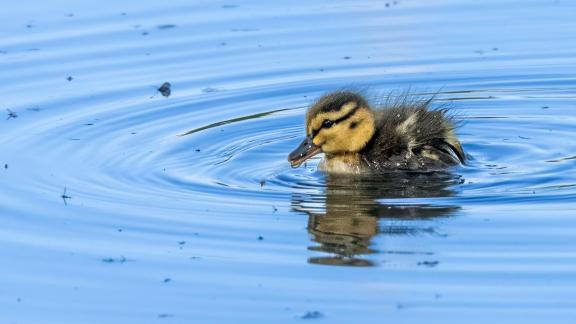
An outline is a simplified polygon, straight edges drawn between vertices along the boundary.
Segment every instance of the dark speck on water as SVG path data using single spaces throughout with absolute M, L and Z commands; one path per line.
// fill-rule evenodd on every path
M 175 316 L 172 314 L 158 314 L 158 318 L 164 319 L 167 318 L 171 318 Z
M 418 262 L 417 265 L 422 266 L 430 267 L 434 267 L 438 265 L 439 263 L 439 261 L 420 261 L 422 262 Z
M 157 29 L 163 30 L 168 29 L 172 29 L 176 27 L 176 25 L 172 24 L 161 24 L 163 25 L 159 25 L 158 24 Z
M 165 97 L 169 97 L 171 94 L 171 84 L 168 82 L 164 82 L 157 90 Z
M 324 317 L 324 314 L 318 311 L 309 311 L 304 314 L 300 316 L 300 319 L 308 320 L 311 319 L 319 319 Z
M 170 278 L 165 278 L 163 281 L 163 283 L 168 283 L 172 281 L 172 279 Z
M 13 119 L 17 118 L 18 116 L 19 115 L 15 112 L 9 109 L 5 109 L 7 110 L 7 116 L 6 120 Z
M 209 93 L 221 91 L 220 89 L 216 88 L 206 87 L 208 88 L 204 88 L 203 87 L 202 92 L 207 93 Z
M 73 77 L 72 76 L 68 76 L 66 79 L 68 80 L 66 81 L 70 81 L 69 82 L 73 80 Z
M 122 264 L 128 261 L 128 259 L 123 256 L 119 257 L 121 258 L 104 258 L 100 260 L 104 263 L 118 263 Z
M 72 198 L 72 197 L 67 194 L 67 188 L 65 187 L 63 192 L 61 196 L 61 198 L 63 201 L 65 205 L 67 205 L 67 201 Z

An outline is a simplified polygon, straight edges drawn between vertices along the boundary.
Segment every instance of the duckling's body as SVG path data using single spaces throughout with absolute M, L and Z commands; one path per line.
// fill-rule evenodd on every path
M 320 98 L 307 112 L 306 124 L 307 139 L 288 158 L 295 168 L 308 158 L 321 152 L 325 153 L 325 158 L 320 165 L 321 170 L 334 173 L 357 173 L 399 170 L 408 171 L 428 171 L 439 170 L 464 163 L 465 155 L 454 131 L 455 126 L 445 110 L 430 110 L 431 100 L 409 102 L 405 99 L 374 111 L 362 96 L 353 92 L 341 91 L 328 94 Z

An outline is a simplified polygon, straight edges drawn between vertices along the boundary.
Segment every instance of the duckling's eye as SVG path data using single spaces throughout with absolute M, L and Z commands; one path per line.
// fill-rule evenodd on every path
M 324 120 L 322 126 L 322 128 L 329 128 L 333 126 L 334 122 L 330 120 Z

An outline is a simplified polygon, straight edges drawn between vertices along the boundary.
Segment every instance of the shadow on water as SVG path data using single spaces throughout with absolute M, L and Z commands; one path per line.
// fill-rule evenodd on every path
M 372 249 L 372 239 L 378 235 L 416 235 L 435 232 L 428 222 L 421 221 L 442 217 L 451 217 L 461 208 L 456 205 L 438 205 L 427 203 L 412 203 L 404 201 L 400 203 L 384 203 L 377 201 L 384 199 L 435 198 L 451 197 L 456 193 L 449 187 L 461 183 L 462 177 L 448 173 L 392 173 L 383 175 L 357 176 L 327 175 L 325 191 L 322 195 L 314 194 L 293 194 L 292 199 L 292 207 L 294 211 L 306 213 L 309 217 L 307 229 L 316 245 L 309 248 L 310 250 L 324 252 L 329 255 L 309 258 L 308 262 L 314 264 L 356 266 L 374 266 L 373 262 L 361 256 L 379 252 Z M 384 226 L 383 219 L 392 221 Z

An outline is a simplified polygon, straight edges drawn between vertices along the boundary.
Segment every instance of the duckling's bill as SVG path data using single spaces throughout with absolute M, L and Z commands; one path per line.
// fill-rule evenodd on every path
M 294 169 L 295 168 L 299 167 L 301 164 L 310 158 L 322 152 L 320 147 L 316 146 L 313 142 L 311 137 L 306 137 L 306 139 L 293 151 L 289 154 L 288 159 Z

